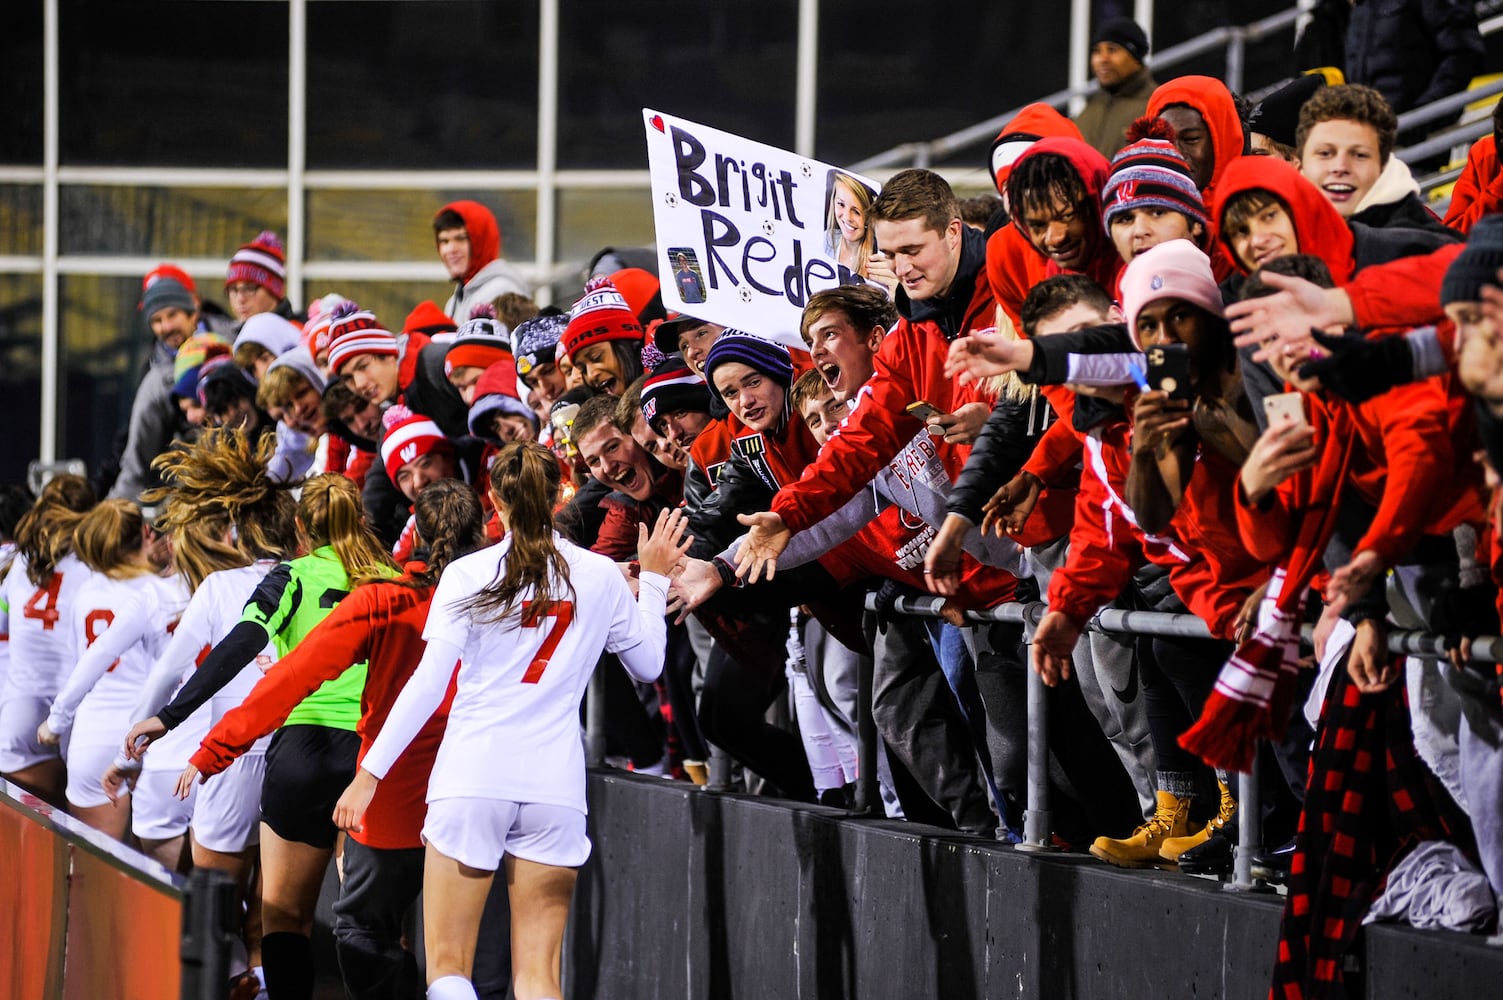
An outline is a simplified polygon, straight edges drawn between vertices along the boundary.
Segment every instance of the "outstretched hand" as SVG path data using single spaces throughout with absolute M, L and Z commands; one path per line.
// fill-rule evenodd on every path
M 1037 503 L 1043 487 L 1043 482 L 1031 473 L 1024 471 L 999 488 L 983 507 L 984 516 L 981 528 L 983 536 L 990 531 L 1001 537 L 1018 534 L 1023 528 Z
M 737 515 L 738 522 L 750 529 L 741 543 L 737 556 L 737 575 L 754 584 L 763 578 L 770 580 L 775 576 L 777 559 L 789 542 L 792 534 L 779 514 L 771 511 Z
M 687 616 L 701 606 L 721 588 L 722 582 L 720 574 L 712 562 L 696 559 L 687 559 L 681 572 L 674 576 L 669 589 L 668 612 L 676 615 L 675 624 L 682 623 Z
M 1237 348 L 1256 347 L 1253 359 L 1260 362 L 1268 360 L 1274 347 L 1280 344 L 1297 344 L 1310 338 L 1312 329 L 1323 330 L 1333 326 L 1345 326 L 1352 322 L 1350 298 L 1338 290 L 1328 291 L 1303 278 L 1268 272 L 1260 275 L 1267 285 L 1278 290 L 1274 294 L 1241 301 L 1228 306 L 1226 312 Z
M 639 525 L 638 561 L 642 571 L 668 576 L 692 545 L 694 538 L 685 534 L 688 524 L 686 516 L 678 509 L 660 511 L 653 528 L 650 533 L 645 525 Z
M 988 328 L 958 339 L 951 343 L 945 366 L 945 375 L 956 378 L 961 386 L 982 378 L 1028 369 L 1033 361 L 1033 344 L 1028 341 L 1010 339 L 995 328 Z

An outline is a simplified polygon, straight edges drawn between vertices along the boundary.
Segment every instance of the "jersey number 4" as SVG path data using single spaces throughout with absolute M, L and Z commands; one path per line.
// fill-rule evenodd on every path
M 46 586 L 38 588 L 24 606 L 23 611 L 24 617 L 41 621 L 43 631 L 52 631 L 60 616 L 57 603 L 63 576 L 62 572 L 54 572 Z
M 544 621 L 553 618 L 553 624 L 546 636 L 537 654 L 532 660 L 522 678 L 522 683 L 538 684 L 571 621 L 574 613 L 572 602 L 560 601 L 552 604 L 543 615 L 530 614 L 531 602 L 523 602 L 522 619 L 525 627 L 541 628 Z

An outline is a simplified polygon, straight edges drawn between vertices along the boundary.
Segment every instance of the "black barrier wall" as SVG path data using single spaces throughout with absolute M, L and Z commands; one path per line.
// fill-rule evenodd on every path
M 1079 855 L 1029 855 L 915 824 L 849 819 L 837 811 L 750 797 L 706 794 L 681 784 L 601 770 L 590 775 L 590 828 L 596 851 L 581 875 L 566 951 L 566 993 L 572 997 L 703 998 L 707 1000 L 969 997 L 1263 1000 L 1267 998 L 1282 898 L 1223 892 L 1217 882 L 1164 873 L 1119 871 Z M 1382 928 L 1368 935 L 1366 995 L 1374 998 L 1495 996 L 1503 977 L 1503 949 L 1465 935 Z

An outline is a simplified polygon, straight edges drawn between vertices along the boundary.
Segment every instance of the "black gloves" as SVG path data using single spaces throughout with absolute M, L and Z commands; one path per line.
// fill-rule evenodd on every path
M 1360 403 L 1414 380 L 1414 365 L 1413 354 L 1403 336 L 1394 335 L 1372 339 L 1348 336 L 1331 336 L 1312 329 L 1312 334 L 1317 343 L 1329 352 L 1329 357 L 1305 362 L 1297 372 L 1302 379 L 1318 378 L 1323 386 L 1333 394 L 1354 403 Z

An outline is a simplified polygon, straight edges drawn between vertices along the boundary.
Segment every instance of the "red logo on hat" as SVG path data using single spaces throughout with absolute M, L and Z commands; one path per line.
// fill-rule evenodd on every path
M 1136 197 L 1136 180 L 1125 180 L 1116 189 L 1116 198 L 1122 201 L 1131 200 Z

